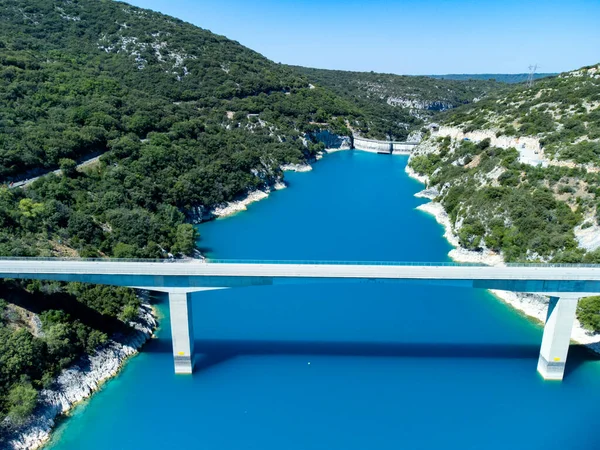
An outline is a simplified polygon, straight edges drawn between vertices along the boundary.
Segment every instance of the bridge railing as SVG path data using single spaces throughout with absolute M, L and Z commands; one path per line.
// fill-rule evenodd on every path
M 276 260 L 254 259 L 234 259 L 208 258 L 204 260 L 188 258 L 184 259 L 174 259 L 170 258 L 160 259 L 122 258 L 90 258 L 68 257 L 5 257 L 0 257 L 0 261 L 57 261 L 90 262 L 102 263 L 107 262 L 152 263 L 175 263 L 179 264 L 192 263 L 235 264 L 296 264 L 319 265 L 357 265 L 402 266 L 417 266 L 478 267 L 489 267 L 489 265 L 481 263 L 449 262 L 403 261 L 360 261 L 338 260 Z M 533 267 L 546 268 L 550 267 L 561 268 L 596 268 L 600 269 L 600 264 L 574 264 L 552 263 L 505 263 L 505 267 Z
M 147 259 L 125 258 L 92 258 L 70 257 L 0 257 L 0 261 L 62 261 L 85 262 L 119 262 L 152 263 L 163 262 L 178 261 L 174 259 Z M 182 261 L 190 261 L 188 260 L 179 260 Z
M 0 261 L 61 261 L 84 262 L 120 262 L 143 263 L 187 263 L 191 262 L 221 264 L 286 264 L 329 265 L 364 265 L 397 266 L 486 266 L 485 264 L 479 263 L 437 262 L 409 262 L 387 261 L 359 261 L 337 260 L 275 260 L 253 259 L 214 259 L 208 258 L 204 260 L 196 259 L 147 259 L 125 258 L 91 258 L 69 257 L 0 257 Z
M 577 267 L 584 268 L 600 268 L 600 264 L 583 264 L 561 263 L 505 263 L 505 266 L 510 267 L 540 267 L 545 268 L 549 267 L 562 268 L 560 267 L 569 268 Z
M 359 261 L 337 260 L 270 260 L 248 259 L 209 259 L 205 262 L 217 264 L 280 264 L 284 265 L 293 264 L 320 265 L 368 265 L 391 266 L 486 266 L 485 264 L 477 263 L 440 262 L 409 262 L 387 261 Z

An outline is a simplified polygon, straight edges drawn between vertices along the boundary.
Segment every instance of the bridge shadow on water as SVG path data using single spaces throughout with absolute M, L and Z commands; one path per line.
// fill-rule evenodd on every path
M 395 342 L 307 341 L 263 340 L 239 340 L 196 340 L 195 345 L 196 357 L 195 372 L 199 372 L 240 356 L 301 355 L 312 355 L 342 357 L 431 358 L 474 359 L 530 359 L 535 366 L 539 355 L 540 346 L 530 344 L 474 343 L 417 343 Z M 567 366 L 567 374 L 577 369 L 582 363 L 592 360 L 600 360 L 599 356 L 594 354 L 582 346 L 572 345 Z M 172 353 L 171 341 L 161 339 L 146 347 L 144 351 Z

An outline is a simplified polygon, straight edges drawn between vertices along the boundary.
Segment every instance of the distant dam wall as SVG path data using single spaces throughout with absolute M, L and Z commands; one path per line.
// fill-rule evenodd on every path
M 417 142 L 384 141 L 362 138 L 364 137 L 353 136 L 353 148 L 375 153 L 390 154 L 411 154 L 413 150 L 418 144 Z

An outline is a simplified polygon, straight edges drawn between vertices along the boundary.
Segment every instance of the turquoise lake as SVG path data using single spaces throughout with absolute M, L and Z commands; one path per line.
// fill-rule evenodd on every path
M 599 415 L 600 395 L 600 363 L 585 350 L 572 346 L 564 382 L 544 382 L 536 371 L 542 329 L 487 293 L 473 289 L 408 285 L 335 284 L 245 288 L 197 294 L 193 307 L 197 360 L 194 376 L 174 376 L 168 314 L 164 299 L 157 301 L 162 316 L 160 330 L 139 356 L 132 359 L 120 374 L 60 425 L 49 447 L 56 450 L 93 449 L 160 449 L 181 448 L 215 450 L 402 449 L 600 449 Z M 448 261 L 449 244 L 442 238 L 443 230 L 430 215 L 414 210 L 423 200 L 412 196 L 423 187 L 404 173 L 407 157 L 369 154 L 362 152 L 341 152 L 325 156 L 310 173 L 286 173 L 289 189 L 274 192 L 269 199 L 251 205 L 246 212 L 199 226 L 201 247 L 209 256 L 221 258 L 422 261 Z

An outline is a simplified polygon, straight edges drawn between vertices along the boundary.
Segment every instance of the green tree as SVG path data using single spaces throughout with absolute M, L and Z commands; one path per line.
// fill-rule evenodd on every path
M 31 384 L 27 382 L 22 382 L 12 386 L 9 391 L 7 396 L 8 410 L 8 416 L 13 422 L 18 424 L 23 422 L 28 417 L 29 417 L 35 408 L 38 394 Z
M 137 255 L 136 246 L 120 242 L 115 245 L 113 252 L 113 256 L 116 258 L 135 258 Z
M 22 198 L 19 203 L 19 210 L 21 214 L 25 217 L 30 218 L 35 218 L 44 212 L 44 203 L 35 203 L 32 199 L 28 198 Z
M 196 229 L 193 225 L 189 224 L 182 224 L 177 227 L 175 241 L 173 248 L 174 252 L 179 253 L 186 255 L 191 255 L 195 247 L 198 236 Z
M 59 166 L 63 175 L 64 176 L 68 177 L 72 177 L 76 175 L 77 171 L 77 165 L 76 161 L 73 160 L 68 158 L 62 158 L 59 162 Z
M 577 309 L 577 318 L 586 329 L 596 332 L 600 331 L 600 296 L 594 296 L 583 298 L 579 301 Z

